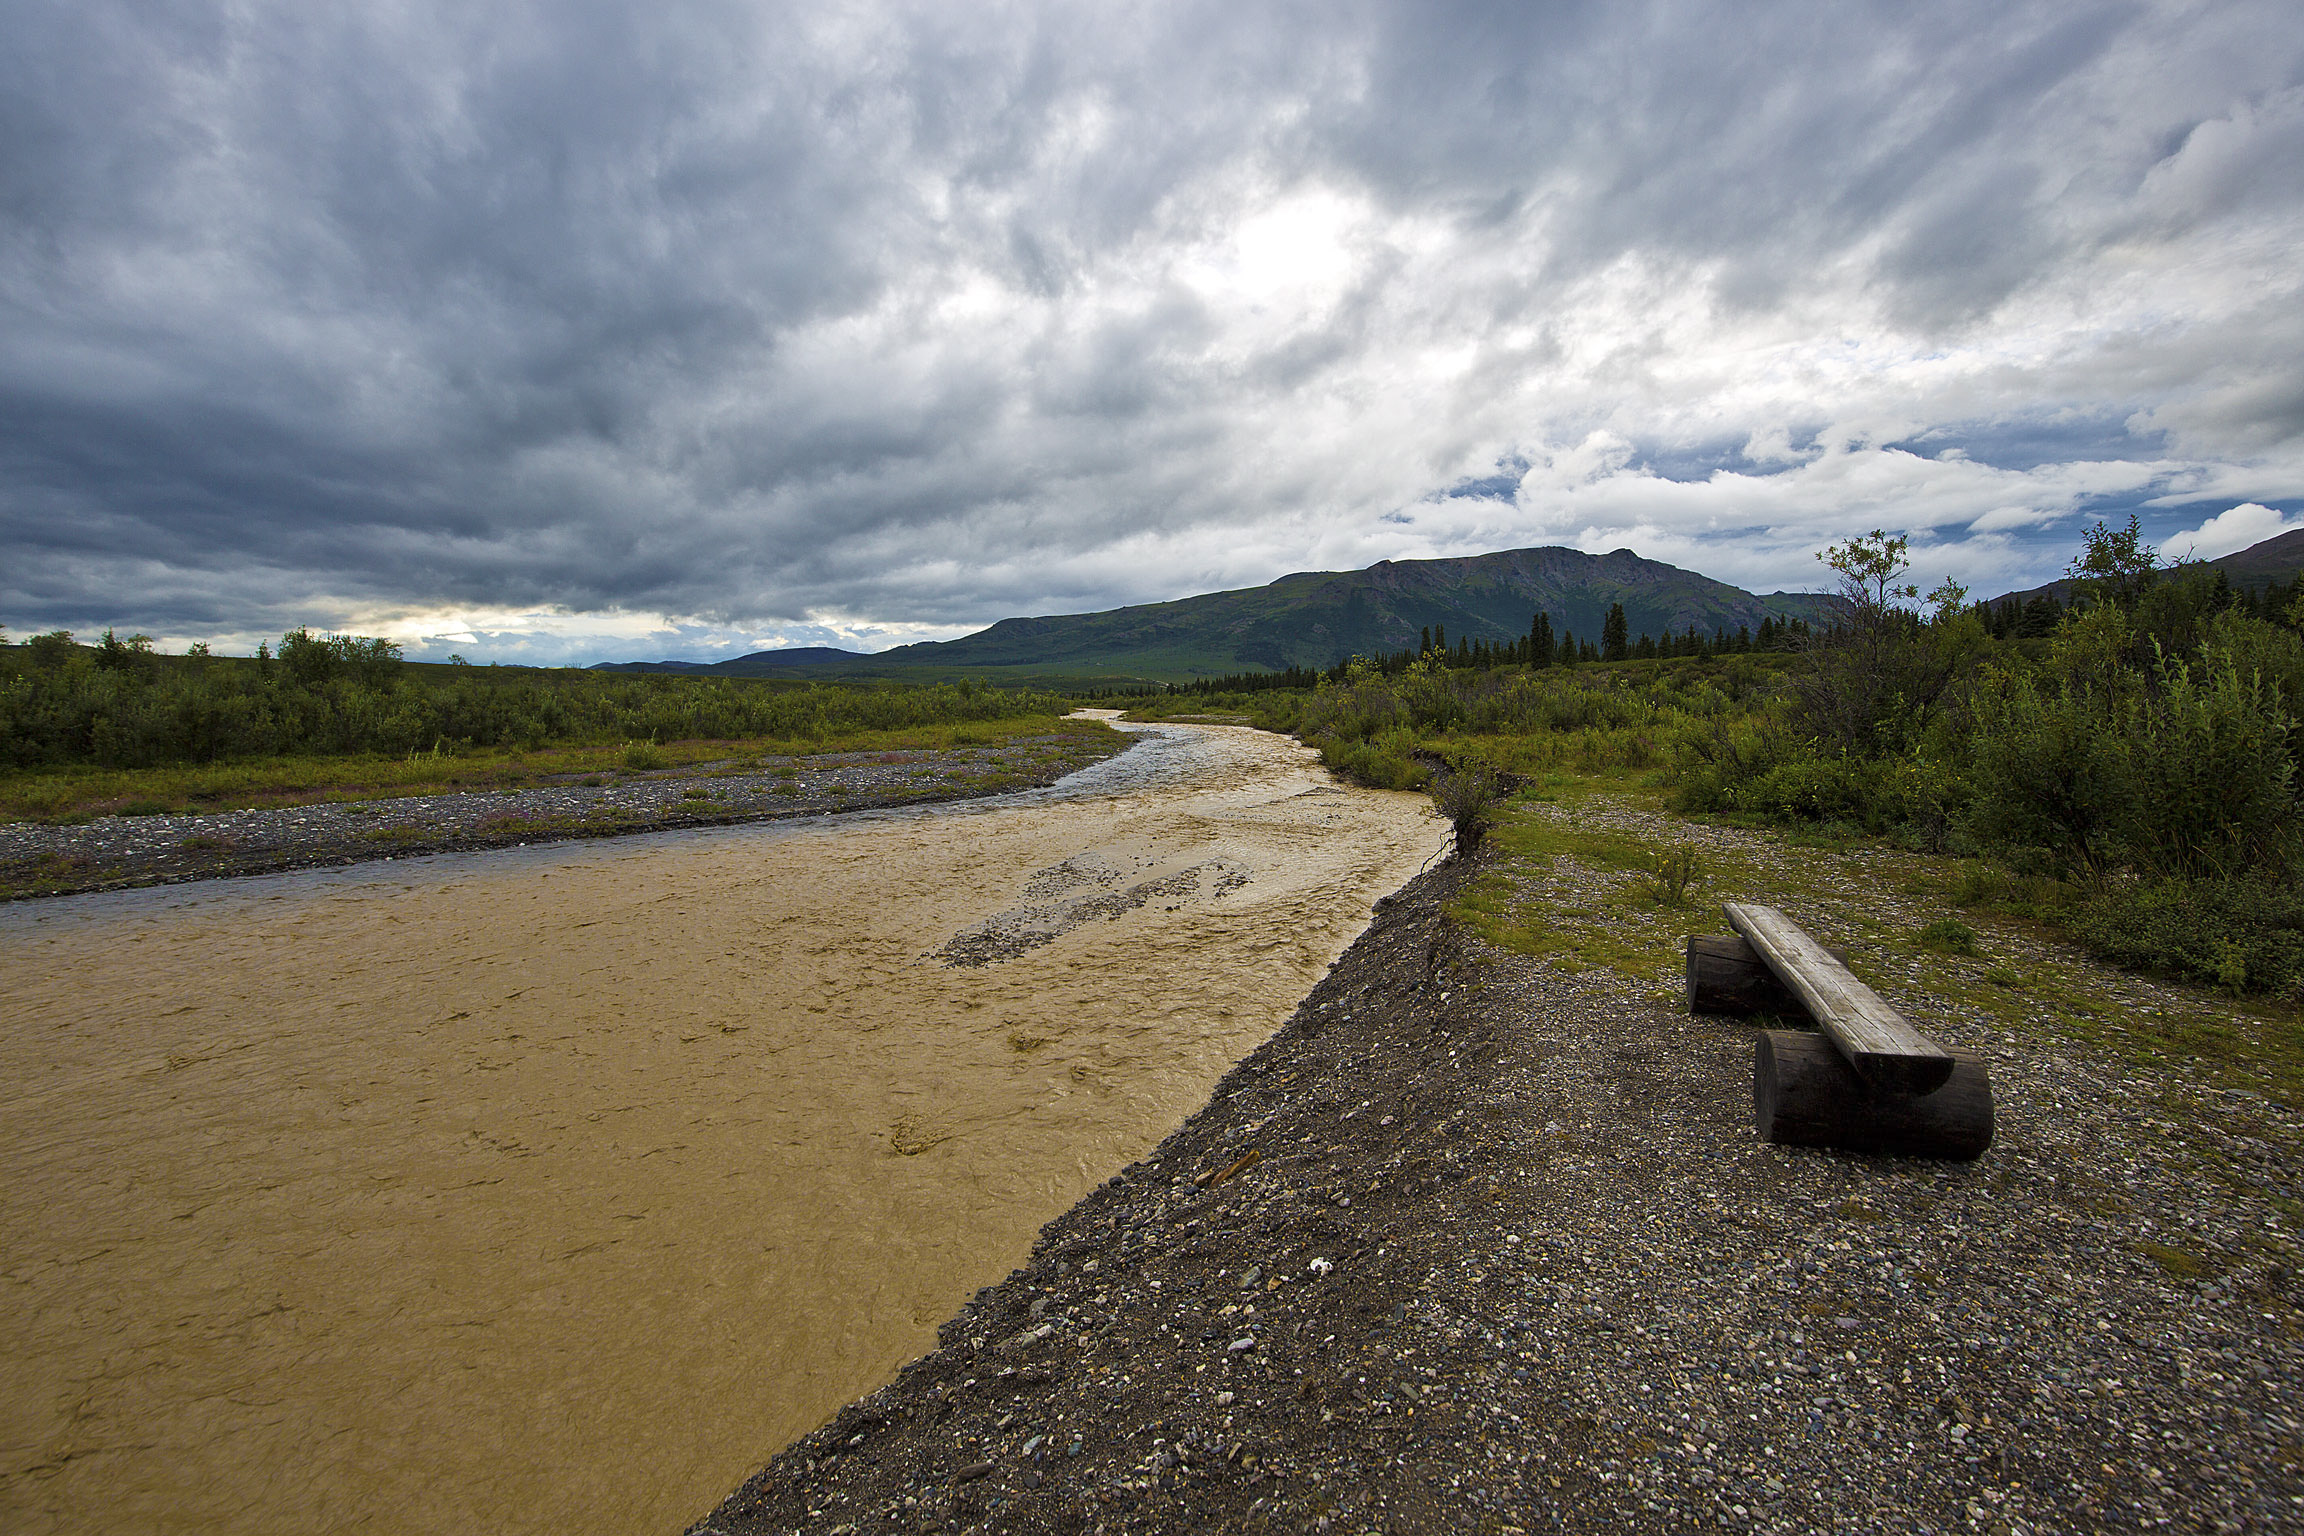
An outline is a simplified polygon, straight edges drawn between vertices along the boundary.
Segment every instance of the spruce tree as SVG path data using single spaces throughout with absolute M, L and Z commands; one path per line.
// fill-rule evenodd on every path
M 1628 652 L 1628 628 L 1626 614 L 1620 601 L 1611 604 L 1604 620 L 1601 644 L 1601 659 L 1612 662 L 1626 659 Z
M 1550 618 L 1547 612 L 1539 611 L 1532 618 L 1529 641 L 1531 666 L 1547 667 L 1553 664 L 1557 658 L 1557 650 Z

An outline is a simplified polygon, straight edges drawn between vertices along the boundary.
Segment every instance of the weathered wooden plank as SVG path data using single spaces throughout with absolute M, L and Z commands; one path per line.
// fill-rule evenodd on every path
M 1804 1005 L 1777 978 L 1747 941 L 1733 934 L 1723 935 L 1691 935 L 1686 937 L 1686 996 L 1689 1013 L 1699 1014 L 1751 1015 L 1760 1014 L 1805 1015 Z M 1848 958 L 1842 950 L 1827 948 L 1828 953 L 1845 965 Z
M 1723 908 L 1732 927 L 1747 940 L 1865 1080 L 1875 1088 L 1923 1095 L 1942 1085 L 1952 1074 L 1953 1056 L 1917 1030 L 1779 910 L 1764 906 L 1728 902 Z
M 1839 1050 L 1822 1036 L 1801 1031 L 1762 1031 L 1757 1038 L 1754 1074 L 1754 1113 L 1759 1136 L 1770 1143 L 1830 1147 L 1847 1151 L 1968 1160 L 1988 1149 L 1994 1135 L 1994 1106 L 1985 1062 L 1970 1052 L 1953 1052 L 1954 1067 L 1947 1081 L 1931 1093 L 1917 1096 L 1876 1091 L 1859 1078 Z

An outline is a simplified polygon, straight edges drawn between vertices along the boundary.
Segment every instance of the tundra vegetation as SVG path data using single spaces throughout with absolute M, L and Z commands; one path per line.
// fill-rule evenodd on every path
M 2091 527 L 2059 596 L 1972 605 L 1950 584 L 1924 597 L 1906 581 L 1905 541 L 1875 531 L 1822 554 L 1839 581 L 1836 620 L 1810 633 L 1629 638 L 1614 621 L 1594 648 L 1564 637 L 1543 653 L 1483 657 L 1438 637 L 1411 656 L 1359 659 L 1290 687 L 1223 679 L 1136 702 L 1138 714 L 1225 713 L 1301 734 L 1337 771 L 1376 787 L 1437 787 L 1452 814 L 1469 804 L 1476 837 L 1492 817 L 1509 834 L 1512 807 L 1486 808 L 1471 788 L 1493 781 L 1522 801 L 1568 795 L 1602 780 L 1659 796 L 1679 812 L 1774 824 L 1827 840 L 1869 836 L 1957 861 L 1953 900 L 2059 925 L 2104 958 L 2240 992 L 2296 998 L 2304 981 L 2304 846 L 2299 840 L 2298 716 L 2304 712 L 2304 582 L 2236 589 L 2219 573 L 2159 566 L 2134 524 Z M 1691 871 L 1658 870 L 1657 890 L 1684 901 Z
M 991 688 L 972 681 L 928 686 L 875 686 L 488 666 L 410 664 L 389 640 L 297 630 L 250 658 L 158 655 L 147 638 L 107 632 L 92 645 L 59 631 L 0 648 L 0 814 L 65 820 L 106 812 L 210 808 L 282 798 L 353 796 L 515 786 L 544 776 L 646 772 L 732 757 L 984 745 L 1024 732 L 1053 731 L 1070 704 L 1052 693 Z

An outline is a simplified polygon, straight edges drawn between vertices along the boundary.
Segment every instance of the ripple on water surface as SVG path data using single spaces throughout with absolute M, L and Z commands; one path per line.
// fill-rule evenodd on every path
M 1271 1031 L 1390 891 L 1444 846 L 1444 829 L 1419 797 L 1338 788 L 1294 742 L 1241 729 L 1162 727 L 1141 747 L 1046 790 L 959 807 L 443 858 L 36 903 L 0 911 L 0 1222 L 10 1298 L 0 1331 L 0 1528 L 32 1531 L 676 1531 L 788 1440 L 931 1344 L 935 1324 L 1022 1258 L 1037 1227 L 1196 1109 L 1217 1076 Z

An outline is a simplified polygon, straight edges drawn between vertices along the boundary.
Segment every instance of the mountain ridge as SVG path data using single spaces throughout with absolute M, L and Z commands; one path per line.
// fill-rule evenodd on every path
M 1426 627 L 1444 628 L 1450 637 L 1498 644 L 1522 638 L 1539 610 L 1549 615 L 1555 633 L 1596 640 L 1610 604 L 1622 602 L 1632 634 L 1757 628 L 1764 619 L 1819 618 L 1830 601 L 1821 594 L 1777 593 L 1764 596 L 1622 549 L 1595 555 L 1557 545 L 1468 556 L 1384 561 L 1355 571 L 1297 571 L 1260 585 L 1087 613 L 1011 617 L 952 641 L 915 643 L 868 656 L 818 662 L 797 662 L 794 652 L 762 652 L 717 663 L 623 663 L 615 669 L 749 676 L 900 676 L 930 673 L 1019 676 L 1034 673 L 1169 680 L 1298 666 L 1324 669 L 1351 655 L 1412 648 Z
M 1468 556 L 1383 561 L 1355 571 L 1295 571 L 1260 585 L 1087 613 L 1009 617 L 970 635 L 867 654 L 822 647 L 764 651 L 715 663 L 674 662 L 602 664 L 600 670 L 823 679 L 988 676 L 1019 681 L 1032 675 L 1158 681 L 1300 667 L 1324 669 L 1351 655 L 1401 650 L 1417 644 L 1425 627 L 1444 627 L 1449 636 L 1496 644 L 1521 639 L 1538 610 L 1550 617 L 1554 634 L 1597 640 L 1609 605 L 1623 602 L 1631 635 L 1756 629 L 1764 619 L 1828 621 L 1834 600 L 1828 593 L 1753 592 L 1622 548 L 1597 555 L 1561 546 L 1540 546 Z M 2227 570 L 2236 582 L 2258 583 L 2304 570 L 2304 530 L 2295 530 L 2204 565 Z

